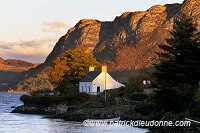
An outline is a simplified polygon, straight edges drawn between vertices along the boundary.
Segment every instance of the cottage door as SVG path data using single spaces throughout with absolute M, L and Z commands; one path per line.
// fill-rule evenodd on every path
M 100 86 L 97 86 L 97 92 L 100 92 Z

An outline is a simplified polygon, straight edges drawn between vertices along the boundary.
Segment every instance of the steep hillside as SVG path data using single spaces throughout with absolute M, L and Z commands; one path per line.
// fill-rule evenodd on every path
M 4 60 L 4 59 L 0 57 L 0 91 L 4 90 L 8 90 L 8 83 L 13 80 L 16 76 L 20 74 L 20 72 L 27 71 L 28 69 L 36 67 L 37 65 L 27 62 L 19 60 L 10 59 L 8 60 Z
M 103 62 L 109 65 L 110 70 L 124 70 L 139 69 L 147 67 L 152 66 L 153 63 L 157 61 L 157 56 L 155 55 L 155 51 L 159 51 L 157 45 L 165 42 L 165 38 L 169 37 L 169 31 L 173 29 L 173 23 L 174 17 L 178 15 L 181 11 L 186 10 L 190 13 L 190 15 L 194 16 L 196 21 L 199 25 L 200 30 L 200 10 L 199 6 L 200 4 L 198 0 L 186 0 L 181 4 L 168 4 L 163 6 L 161 5 L 156 5 L 150 8 L 146 11 L 134 12 L 125 12 L 120 16 L 115 18 L 115 20 L 111 22 L 103 22 L 96 20 L 81 20 L 73 27 L 69 30 L 65 36 L 61 37 L 51 53 L 47 58 L 44 65 L 50 65 L 55 58 L 56 57 L 62 54 L 65 50 L 73 48 L 78 48 L 94 54 L 98 61 Z
M 103 22 L 96 20 L 80 20 L 74 27 L 70 28 L 66 34 L 59 39 L 53 50 L 47 58 L 45 62 L 41 65 L 34 69 L 25 73 L 21 74 L 19 79 L 23 79 L 30 76 L 34 76 L 38 73 L 40 73 L 45 70 L 52 65 L 54 59 L 62 54 L 66 50 L 73 48 L 77 48 L 93 53 L 97 60 L 108 65 L 109 71 L 122 71 L 127 70 L 142 69 L 147 67 L 151 67 L 158 59 L 155 52 L 160 50 L 157 45 L 162 43 L 166 43 L 164 39 L 169 37 L 169 31 L 173 29 L 174 19 L 181 12 L 186 10 L 187 12 L 195 18 L 195 20 L 199 25 L 199 31 L 200 29 L 200 7 L 199 9 L 200 1 L 198 0 L 186 0 L 181 4 L 174 3 L 176 4 L 157 5 L 153 6 L 146 11 L 128 12 L 123 13 L 121 16 L 115 18 L 115 20 L 111 22 Z M 15 80 L 15 83 L 19 82 L 19 80 Z

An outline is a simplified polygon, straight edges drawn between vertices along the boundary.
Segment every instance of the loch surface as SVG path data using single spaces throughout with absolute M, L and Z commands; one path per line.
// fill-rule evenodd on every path
M 19 99 L 19 97 L 24 94 L 22 93 L 11 93 L 1 92 L 0 95 L 0 133 L 69 133 L 89 133 L 87 132 L 96 133 L 102 132 L 105 133 L 117 133 L 115 132 L 122 133 L 128 133 L 132 132 L 137 133 L 143 133 L 147 132 L 147 130 L 134 127 L 122 126 L 115 126 L 109 127 L 103 126 L 89 127 L 82 125 L 84 124 L 80 122 L 68 121 L 64 121 L 60 119 L 54 119 L 42 118 L 45 116 L 39 115 L 20 114 L 16 113 L 9 113 L 13 110 L 12 106 L 18 106 L 23 104 Z

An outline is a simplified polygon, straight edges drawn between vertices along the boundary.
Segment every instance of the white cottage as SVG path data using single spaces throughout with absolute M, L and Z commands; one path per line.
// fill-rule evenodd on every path
M 124 86 L 124 85 L 114 80 L 107 72 L 107 66 L 102 66 L 102 70 L 94 70 L 94 67 L 90 67 L 89 69 L 89 73 L 79 82 L 79 92 L 85 92 L 93 95 L 97 95 L 98 93 L 103 92 L 106 88 L 106 90 L 119 88 L 120 87 Z

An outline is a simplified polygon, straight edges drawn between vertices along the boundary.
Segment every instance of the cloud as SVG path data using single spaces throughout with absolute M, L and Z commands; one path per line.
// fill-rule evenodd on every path
M 72 26 L 70 26 L 61 21 L 56 21 L 52 22 L 43 22 L 43 30 L 41 31 L 46 32 L 51 32 L 56 34 L 61 33 L 64 29 L 64 31 L 68 31 L 66 30 L 68 29 Z
M 57 37 L 53 36 L 44 36 L 37 40 L 25 41 L 27 40 L 21 40 L 13 42 L 0 42 L 0 57 L 2 57 L 6 59 L 20 59 L 31 62 L 38 63 L 44 62 L 44 61 L 49 53 L 52 51 L 53 47 L 57 41 L 58 39 Z
M 3 45 L 4 43 L 2 42 L 0 42 L 0 49 L 7 49 L 8 50 L 12 48 L 8 45 Z M 2 45 L 1 45 L 1 44 L 2 44 Z

